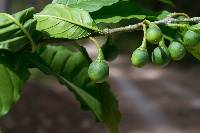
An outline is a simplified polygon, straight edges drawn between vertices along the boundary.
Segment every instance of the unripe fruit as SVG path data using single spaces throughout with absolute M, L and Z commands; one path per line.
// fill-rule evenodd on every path
M 137 67 L 143 67 L 148 61 L 148 57 L 149 59 L 148 53 L 146 49 L 137 48 L 133 53 L 131 59 L 133 65 Z
M 105 60 L 110 61 L 112 61 L 117 58 L 118 54 L 119 54 L 119 50 L 117 46 L 112 44 L 106 44 L 102 46 L 102 50 L 104 55 Z
M 106 64 L 105 60 L 98 60 L 98 59 L 94 61 L 90 64 L 88 71 L 88 74 L 91 79 L 92 80 L 97 83 L 101 83 L 103 82 L 108 78 L 109 74 L 109 67 L 107 63 Z
M 153 52 L 152 53 L 152 60 L 153 64 L 164 67 L 165 66 L 170 62 L 170 56 L 169 52 L 167 48 L 163 46 L 158 46 L 160 47 L 155 48 Z
M 186 52 L 185 48 L 184 47 L 181 43 L 177 42 L 171 42 L 171 43 L 168 48 L 170 55 L 172 59 L 173 60 L 177 61 L 180 60 L 185 56 Z
M 146 36 L 147 41 L 153 44 L 158 44 L 162 38 L 162 33 L 159 27 L 150 27 L 147 29 Z
M 189 30 L 184 34 L 183 39 L 184 46 L 188 47 L 192 47 L 199 44 L 200 42 L 200 38 L 199 34 L 193 31 Z

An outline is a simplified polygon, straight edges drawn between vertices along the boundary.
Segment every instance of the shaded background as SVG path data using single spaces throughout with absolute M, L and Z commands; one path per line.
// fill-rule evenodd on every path
M 110 64 L 111 69 L 110 76 L 110 83 L 118 98 L 120 104 L 120 108 L 123 117 L 120 126 L 121 133 L 200 133 L 200 86 L 199 77 L 200 73 L 199 68 L 200 66 L 197 60 L 193 58 L 188 54 L 182 61 L 172 63 L 167 67 L 162 69 L 154 66 L 150 63 L 142 69 L 132 68 L 130 61 L 130 56 L 134 48 L 141 43 L 142 33 L 136 33 L 115 34 L 114 38 L 114 43 L 119 46 L 121 50 L 121 54 L 115 61 Z M 102 125 L 96 124 L 91 114 L 85 112 L 81 112 L 77 102 L 68 90 L 58 84 L 56 80 L 52 77 L 48 77 L 44 75 L 36 70 L 32 70 L 33 75 L 24 89 L 21 100 L 16 104 L 11 112 L 0 121 L 0 127 L 3 129 L 4 133 L 106 133 L 106 129 Z M 174 8 L 164 5 L 157 1 L 153 0 L 138 0 L 142 5 L 150 9 L 158 11 L 163 9 L 167 9 L 171 11 L 185 12 L 193 16 L 199 16 L 200 12 L 200 1 L 196 0 L 176 0 L 175 2 L 177 6 Z M 0 0 L 0 11 L 15 12 L 21 10 L 27 7 L 33 6 L 40 10 L 49 0 Z M 86 46 L 88 51 L 92 57 L 95 55 L 95 51 L 91 46 Z M 121 25 L 128 24 L 132 22 L 122 22 Z M 112 25 L 116 27 L 120 25 Z

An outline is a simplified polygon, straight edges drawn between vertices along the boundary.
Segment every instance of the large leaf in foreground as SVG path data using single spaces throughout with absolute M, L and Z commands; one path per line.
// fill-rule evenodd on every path
M 68 5 L 68 6 L 73 7 L 79 8 L 85 10 L 89 12 L 93 12 L 98 10 L 104 6 L 109 6 L 113 4 L 118 2 L 120 0 L 53 0 L 52 4 L 53 3 L 56 3 Z
M 16 55 L 9 52 L 4 51 L 0 51 L 0 117 L 3 116 L 8 113 L 11 108 L 15 102 L 16 103 L 19 99 L 21 94 L 20 94 L 25 82 L 28 78 L 29 74 L 25 59 L 23 55 L 24 54 Z
M 105 123 L 109 129 L 111 133 L 118 133 L 118 126 L 120 119 L 120 114 L 118 110 L 118 105 L 116 100 L 114 96 L 110 91 L 108 83 L 96 84 L 89 79 L 87 72 L 88 68 L 91 61 L 86 52 L 84 48 L 76 45 L 72 46 L 68 46 L 67 48 L 62 46 L 45 46 L 41 48 L 38 53 L 40 56 L 39 58 L 36 54 L 32 59 L 33 64 L 42 71 L 48 74 L 56 76 L 61 83 L 69 88 L 75 95 L 80 102 L 82 109 L 92 111 L 95 115 L 98 121 Z
M 37 21 L 38 21 L 37 26 L 37 30 L 41 31 L 48 34 L 50 37 L 59 38 L 77 39 L 85 37 L 91 34 L 91 32 L 98 31 L 98 29 L 89 14 L 89 13 L 83 10 L 76 8 L 71 8 L 65 5 L 59 4 L 49 4 L 44 8 L 42 12 L 39 13 L 34 16 Z
M 122 20 L 125 19 L 133 19 L 142 20 L 146 18 L 151 18 L 156 19 L 156 14 L 153 12 L 149 10 L 143 8 L 136 3 L 134 2 L 126 1 L 122 1 L 108 7 L 104 7 L 98 11 L 91 13 L 92 18 L 94 19 L 96 23 L 117 23 Z

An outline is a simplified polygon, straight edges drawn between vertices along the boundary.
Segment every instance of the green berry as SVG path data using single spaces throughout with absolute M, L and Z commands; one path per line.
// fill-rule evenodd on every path
M 183 39 L 184 45 L 187 47 L 192 47 L 199 44 L 200 40 L 200 38 L 199 34 L 193 31 L 189 30 L 184 34 Z
M 133 53 L 131 59 L 133 65 L 137 67 L 143 67 L 148 61 L 149 56 L 148 55 L 147 49 L 145 49 L 137 48 Z
M 119 54 L 119 50 L 117 46 L 112 44 L 106 44 L 102 46 L 102 50 L 104 55 L 105 60 L 110 61 L 112 61 L 117 58 L 118 54 Z
M 92 80 L 97 83 L 101 83 L 103 82 L 108 78 L 109 74 L 109 67 L 107 63 L 106 64 L 105 60 L 97 60 L 93 61 L 90 65 L 88 70 L 88 74 L 91 79 Z
M 158 46 L 160 47 L 155 48 L 153 52 L 152 53 L 152 60 L 153 64 L 164 67 L 165 66 L 168 64 L 169 64 L 170 60 L 170 56 L 169 52 L 167 48 L 163 46 Z
M 162 38 L 162 32 L 159 27 L 150 27 L 147 29 L 146 36 L 147 41 L 153 44 L 158 44 Z
M 180 60 L 185 56 L 186 52 L 185 48 L 184 47 L 181 43 L 177 42 L 171 42 L 171 43 L 168 48 L 171 58 L 176 61 Z

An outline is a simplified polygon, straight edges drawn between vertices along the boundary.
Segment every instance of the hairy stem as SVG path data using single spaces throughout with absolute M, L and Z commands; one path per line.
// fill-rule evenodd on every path
M 139 30 L 143 29 L 141 27 L 143 24 L 143 22 L 138 23 L 136 24 L 123 27 L 116 28 L 110 29 L 104 29 L 103 32 L 99 33 L 102 34 L 106 35 L 115 33 L 120 32 L 131 32 L 135 30 Z M 167 18 L 160 20 L 152 22 L 153 23 L 157 24 L 158 25 L 167 25 L 174 24 L 182 22 L 193 22 L 195 23 L 200 22 L 200 17 L 186 18 L 181 20 L 173 18 L 168 18 L 167 16 Z
M 142 22 L 138 23 L 131 25 L 130 25 L 123 27 L 114 28 L 110 29 L 108 28 L 104 29 L 100 32 L 99 32 L 92 36 L 101 36 L 110 35 L 115 33 L 130 32 L 137 30 L 143 30 L 143 25 L 144 25 L 146 21 L 145 20 Z M 181 25 L 177 23 L 183 22 L 187 22 L 196 23 L 200 22 L 200 17 L 187 18 L 183 19 L 179 20 L 181 19 L 176 19 L 171 17 L 168 17 L 164 18 L 164 19 L 152 22 L 150 22 L 158 25 L 163 25 L 170 26 L 174 25 L 179 26 Z M 40 40 L 40 42 L 57 43 L 61 43 L 69 41 L 73 41 L 74 40 L 63 39 L 59 39 L 49 38 L 44 40 L 45 39 Z M 184 15 L 182 14 L 177 14 L 180 15 Z M 184 27 L 184 24 L 183 25 Z

